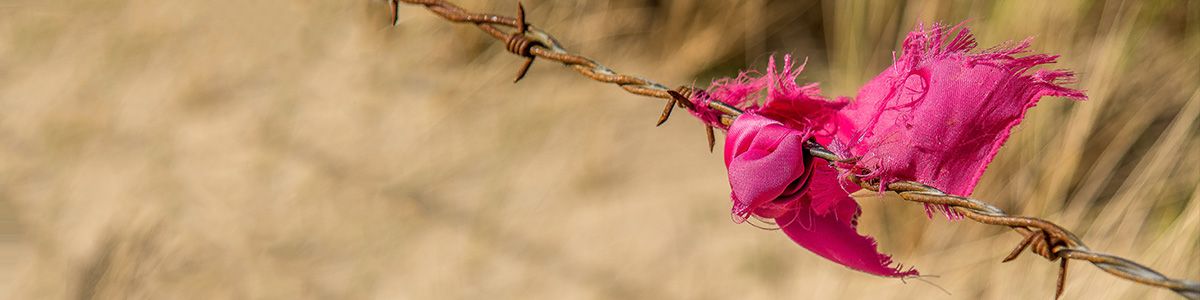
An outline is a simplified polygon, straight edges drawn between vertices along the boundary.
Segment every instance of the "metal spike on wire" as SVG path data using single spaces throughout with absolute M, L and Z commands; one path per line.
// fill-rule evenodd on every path
M 1188 299 L 1200 300 L 1200 282 L 1171 278 L 1142 265 L 1121 257 L 1092 251 L 1073 233 L 1052 222 L 1037 218 L 1009 215 L 997 207 L 976 199 L 948 194 L 933 187 L 917 182 L 901 181 L 887 184 L 885 189 L 896 193 L 904 200 L 921 203 L 947 205 L 966 218 L 985 224 L 1010 227 L 1025 237 L 1002 261 L 1007 262 L 1013 260 L 1027 249 L 1051 261 L 1058 260 L 1060 269 L 1056 287 L 1056 298 L 1063 294 L 1068 261 L 1077 260 L 1089 262 L 1104 271 L 1118 277 L 1145 285 L 1169 289 Z M 540 58 L 560 62 L 594 81 L 616 84 L 632 94 L 663 99 L 668 101 L 657 121 L 657 126 L 666 123 L 675 107 L 694 109 L 690 97 L 694 89 L 686 86 L 674 89 L 646 79 L 619 73 L 586 57 L 569 52 L 552 36 L 526 22 L 523 5 L 518 4 L 518 18 L 469 12 L 446 0 L 389 0 L 394 25 L 398 17 L 400 3 L 420 5 L 449 21 L 460 23 L 472 23 L 506 45 L 506 50 L 526 59 L 518 73 L 515 82 L 524 77 L 534 60 Z M 805 145 L 810 154 L 833 163 L 852 163 L 854 159 L 841 157 L 813 141 Z M 721 113 L 720 123 L 730 125 L 742 111 L 730 105 L 715 100 L 707 102 L 708 107 Z M 883 187 L 877 182 L 869 182 L 851 173 L 847 179 L 867 190 L 876 191 Z M 715 144 L 714 128 L 706 124 L 706 131 L 710 152 Z M 512 28 L 512 33 L 501 30 L 497 26 Z

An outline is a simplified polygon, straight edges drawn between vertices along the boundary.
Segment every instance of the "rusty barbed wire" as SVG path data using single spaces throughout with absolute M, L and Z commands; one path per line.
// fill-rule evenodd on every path
M 1056 287 L 1056 298 L 1063 294 L 1069 260 L 1077 260 L 1089 262 L 1109 274 L 1141 284 L 1169 289 L 1188 299 L 1200 300 L 1200 282 L 1171 278 L 1145 266 L 1121 257 L 1092 251 L 1073 233 L 1052 222 L 1043 219 L 1011 215 L 992 205 L 977 199 L 948 194 L 938 189 L 918 182 L 902 181 L 882 185 L 878 182 L 866 181 L 854 174 L 848 174 L 847 179 L 870 191 L 878 191 L 882 188 L 897 194 L 904 200 L 933 205 L 944 205 L 967 218 L 985 224 L 1010 227 L 1025 237 L 1001 262 L 1007 262 L 1016 258 L 1027 249 L 1051 261 L 1058 261 L 1060 269 Z M 450 22 L 471 23 L 506 45 L 506 50 L 526 59 L 514 82 L 519 81 L 536 58 L 560 62 L 592 80 L 618 85 L 629 93 L 663 99 L 667 102 L 658 120 L 658 126 L 666 121 L 675 107 L 693 109 L 690 99 L 695 89 L 686 85 L 672 90 L 665 85 L 639 77 L 619 73 L 584 56 L 567 51 L 553 36 L 527 23 L 523 5 L 518 4 L 517 18 L 469 12 L 446 0 L 389 0 L 393 24 L 397 21 L 400 3 L 421 5 Z M 853 163 L 855 159 L 841 157 L 813 140 L 805 145 L 810 155 L 824 159 L 833 164 Z M 720 123 L 728 125 L 743 112 L 734 106 L 713 100 L 708 102 L 709 108 L 721 113 Z M 706 124 L 710 152 L 715 142 L 713 126 Z M 497 26 L 512 28 L 512 33 L 501 30 Z
M 469 12 L 454 4 L 444 0 L 390 0 L 393 24 L 398 20 L 399 3 L 423 5 L 429 10 L 449 21 L 474 24 L 482 30 L 506 45 L 506 50 L 528 58 L 535 57 L 560 62 L 594 81 L 616 84 L 633 94 L 667 100 L 669 105 L 664 108 L 663 116 L 669 116 L 673 107 L 677 106 L 685 108 L 690 102 L 677 100 L 676 96 L 671 95 L 672 90 L 682 95 L 690 93 L 688 86 L 674 89 L 659 83 L 635 76 L 619 73 L 586 57 L 569 52 L 551 35 L 525 22 L 523 6 L 518 5 L 518 18 L 497 15 Z M 740 115 L 741 111 L 734 107 L 714 100 L 710 105 L 711 108 L 724 114 L 721 121 L 727 125 L 732 122 L 732 116 Z M 528 61 L 518 74 L 519 81 L 532 60 Z M 505 32 L 495 26 L 503 26 L 516 29 L 516 32 Z M 523 47 L 513 47 L 518 44 Z M 665 117 L 659 119 L 665 121 Z
M 1092 251 L 1073 233 L 1052 222 L 1037 218 L 1010 215 L 995 206 L 976 199 L 948 194 L 938 189 L 921 183 L 909 181 L 900 181 L 887 184 L 885 189 L 896 193 L 904 200 L 935 205 L 946 205 L 965 217 L 984 224 L 1006 226 L 1013 229 L 1025 237 L 1020 243 L 1002 262 L 1007 262 L 1014 259 L 1028 247 L 1033 252 L 1051 261 L 1060 260 L 1060 271 L 1056 288 L 1056 296 L 1061 296 L 1064 289 L 1068 260 L 1079 260 L 1089 262 L 1106 272 L 1121 278 L 1147 285 L 1169 289 L 1188 299 L 1200 299 L 1200 282 L 1171 278 L 1140 264 L 1121 257 Z M 805 145 L 811 155 L 836 163 L 852 163 L 853 159 L 843 158 L 812 141 Z M 871 191 L 879 191 L 880 185 L 876 182 L 868 182 L 851 173 L 848 179 Z

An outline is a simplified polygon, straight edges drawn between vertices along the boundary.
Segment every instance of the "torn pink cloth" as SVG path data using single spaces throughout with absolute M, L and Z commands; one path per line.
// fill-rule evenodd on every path
M 739 223 L 752 216 L 773 219 L 790 238 L 812 252 L 853 269 L 882 276 L 901 277 L 917 275 L 917 270 L 904 270 L 899 266 L 892 266 L 891 257 L 877 252 L 873 238 L 858 234 L 856 229 L 859 206 L 839 183 L 838 174 L 826 161 L 810 156 L 803 145 L 814 138 L 829 138 L 833 136 L 832 125 L 837 112 L 848 103 L 844 100 L 832 101 L 821 97 L 816 85 L 799 86 L 795 81 L 800 69 L 794 69 L 790 57 L 785 57 L 783 71 L 776 71 L 773 58 L 766 73 L 757 78 L 744 74 L 738 78 L 723 81 L 710 90 L 711 95 L 743 108 L 745 112 L 732 124 L 727 133 L 724 156 L 729 175 L 735 220 Z M 759 106 L 747 100 L 750 96 L 767 90 L 765 105 Z
M 866 175 L 864 179 L 878 179 L 883 185 L 899 180 L 911 180 L 921 182 L 951 194 L 970 195 L 988 165 L 1009 136 L 1012 128 L 1019 124 L 1027 110 L 1033 107 L 1044 95 L 1084 99 L 1083 92 L 1059 86 L 1061 82 L 1073 79 L 1073 73 L 1063 70 L 1041 70 L 1028 74 L 1030 69 L 1038 65 L 1054 63 L 1058 56 L 1041 54 L 1017 57 L 1028 49 L 1031 43 L 1028 39 L 1008 49 L 991 50 L 981 53 L 967 53 L 977 45 L 969 29 L 961 28 L 949 42 L 946 38 L 956 29 L 935 25 L 932 29 L 912 31 L 903 44 L 903 54 L 894 64 L 860 89 L 856 100 L 838 114 L 837 134 L 830 147 L 845 157 L 859 157 L 854 173 Z M 953 211 L 942 209 L 952 218 L 957 218 Z
M 1083 93 L 1057 85 L 1073 76 L 1067 71 L 1042 71 L 1026 74 L 1033 66 L 1054 62 L 1056 56 L 1042 55 L 1014 57 L 1028 49 L 1028 40 L 1009 49 L 967 54 L 976 44 L 965 28 L 946 44 L 947 34 L 954 30 L 935 25 L 931 30 L 916 30 L 905 39 L 903 57 L 860 90 L 857 100 L 822 98 L 816 84 L 798 85 L 795 79 L 802 68 L 794 68 L 791 58 L 785 56 L 782 71 L 776 69 L 773 58 L 765 74 L 744 73 L 735 78 L 718 80 L 699 100 L 718 100 L 745 110 L 728 129 L 724 157 L 728 169 L 735 220 L 740 223 L 750 217 L 772 219 L 796 243 L 821 256 L 847 267 L 879 276 L 902 277 L 918 275 L 917 271 L 894 264 L 890 256 L 878 252 L 874 239 L 858 233 L 856 227 L 861 210 L 849 193 L 857 189 L 840 175 L 850 172 L 885 184 L 899 179 L 923 182 L 953 194 L 969 195 L 989 162 L 1028 109 L 1045 95 L 1084 99 Z M 836 170 L 826 161 L 810 156 L 803 145 L 811 141 L 820 142 L 844 157 L 859 157 L 858 163 Z M 765 97 L 761 107 L 755 101 Z

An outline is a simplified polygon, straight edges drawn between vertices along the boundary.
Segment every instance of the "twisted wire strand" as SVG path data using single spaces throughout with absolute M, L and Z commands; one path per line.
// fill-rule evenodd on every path
M 496 26 L 502 26 L 515 29 L 523 25 L 518 19 L 505 16 L 469 12 L 454 4 L 444 0 L 391 0 L 393 9 L 399 9 L 398 3 L 423 5 L 429 10 L 449 21 L 460 23 L 471 23 L 501 42 L 505 43 L 507 48 L 517 39 L 527 39 L 540 43 L 528 49 L 528 53 L 539 58 L 560 62 L 592 80 L 607 83 L 616 84 L 628 92 L 637 95 L 658 98 L 670 101 L 675 101 L 669 92 L 673 90 L 662 84 L 636 76 L 619 73 L 589 58 L 568 51 L 551 35 L 530 24 L 523 36 L 506 32 Z M 726 115 L 721 121 L 727 125 L 732 123 L 732 119 L 742 113 L 738 108 L 713 100 L 710 107 Z
M 1200 282 L 1168 277 L 1154 270 L 1122 257 L 1092 251 L 1073 233 L 1052 222 L 1037 218 L 1010 215 L 999 208 L 977 199 L 948 194 L 938 189 L 918 182 L 906 181 L 891 182 L 882 187 L 878 182 L 866 181 L 852 173 L 846 178 L 868 190 L 877 191 L 881 188 L 897 193 L 904 200 L 926 204 L 945 205 L 967 218 L 985 224 L 1011 227 L 1025 238 L 1003 261 L 1013 260 L 1026 249 L 1052 261 L 1059 260 L 1060 269 L 1055 296 L 1062 296 L 1068 260 L 1077 260 L 1089 262 L 1109 274 L 1145 285 L 1169 289 L 1188 299 L 1200 300 Z M 399 3 L 420 5 L 447 20 L 458 23 L 471 23 L 506 45 L 506 50 L 529 59 L 518 76 L 518 81 L 534 57 L 560 62 L 594 81 L 615 84 L 632 94 L 663 99 L 668 101 L 659 125 L 670 115 L 670 109 L 676 105 L 683 107 L 691 103 L 683 103 L 671 93 L 691 94 L 690 88 L 671 89 L 662 84 L 639 77 L 619 73 L 584 56 L 567 51 L 552 35 L 524 22 L 523 6 L 518 13 L 518 18 L 470 12 L 445 0 L 389 0 L 394 14 L 398 14 Z M 835 163 L 853 163 L 853 159 L 842 158 L 815 142 L 808 142 L 805 147 L 811 155 Z M 708 106 L 722 114 L 721 123 L 728 125 L 743 112 L 737 108 L 713 99 Z M 706 127 L 712 147 L 712 127 Z M 497 26 L 512 28 L 513 32 L 502 31 Z
M 1079 260 L 1089 262 L 1108 273 L 1124 279 L 1147 285 L 1169 289 L 1188 299 L 1200 299 L 1200 282 L 1170 278 L 1150 268 L 1121 257 L 1092 251 L 1073 233 L 1052 222 L 1037 218 L 1010 215 L 999 208 L 977 199 L 952 195 L 930 186 L 918 182 L 900 181 L 887 184 L 887 190 L 895 192 L 904 200 L 935 205 L 947 205 L 965 217 L 980 223 L 1010 227 L 1026 238 L 1004 261 L 1011 261 L 1027 246 L 1034 244 L 1033 252 L 1051 260 L 1062 259 L 1057 294 L 1061 295 L 1065 278 L 1067 260 Z M 811 155 L 833 162 L 851 162 L 851 160 L 843 158 L 814 142 L 805 145 Z M 877 184 L 861 180 L 857 175 L 850 174 L 848 179 L 859 184 L 862 188 L 873 191 L 880 190 Z

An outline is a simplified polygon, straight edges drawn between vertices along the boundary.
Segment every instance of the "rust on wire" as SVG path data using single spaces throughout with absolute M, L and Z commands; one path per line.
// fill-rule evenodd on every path
M 1106 272 L 1118 277 L 1145 285 L 1169 289 L 1186 298 L 1200 300 L 1200 282 L 1172 278 L 1127 259 L 1090 250 L 1076 235 L 1056 224 L 1042 219 L 1010 215 L 997 207 L 976 199 L 948 194 L 933 187 L 918 182 L 904 181 L 882 184 L 865 180 L 854 174 L 849 174 L 847 179 L 870 191 L 884 190 L 894 192 L 907 201 L 936 205 L 946 205 L 966 218 L 985 224 L 1010 227 L 1025 237 L 1002 261 L 1011 261 L 1027 250 L 1051 261 L 1060 261 L 1055 296 L 1062 296 L 1069 260 L 1086 261 Z M 619 73 L 586 57 L 566 51 L 564 47 L 550 35 L 526 23 L 523 5 L 518 5 L 518 18 L 469 12 L 445 0 L 390 0 L 393 24 L 397 21 L 400 3 L 423 5 L 429 10 L 449 21 L 473 24 L 505 44 L 507 50 L 526 59 L 516 78 L 522 79 L 535 57 L 560 62 L 592 80 L 614 84 L 633 94 L 667 100 L 658 121 L 659 126 L 667 120 L 676 106 L 691 109 L 694 104 L 689 100 L 694 90 L 689 87 L 673 89 L 649 80 Z M 854 164 L 856 159 L 841 157 L 815 142 L 809 142 L 805 146 L 811 156 L 824 159 L 834 164 Z M 707 102 L 709 107 L 721 113 L 720 123 L 728 126 L 743 112 L 735 107 L 715 100 Z M 715 144 L 714 127 L 705 125 L 711 152 Z M 512 28 L 512 33 L 501 30 L 497 26 Z
M 531 54 L 532 47 L 537 46 L 545 46 L 540 42 L 535 40 L 531 40 L 526 37 L 529 25 L 525 20 L 525 11 L 522 3 L 518 3 L 518 12 L 516 21 L 517 25 L 517 31 L 508 35 L 506 42 L 506 49 L 512 53 L 526 58 L 525 62 L 519 70 L 513 83 L 520 81 L 526 74 L 533 63 L 536 57 Z
M 529 56 L 559 62 L 575 70 L 582 75 L 596 81 L 614 84 L 633 94 L 657 98 L 670 101 L 674 98 L 668 93 L 673 90 L 666 86 L 643 78 L 619 73 L 586 57 L 569 52 L 555 39 L 550 35 L 534 26 L 529 26 L 522 20 L 505 16 L 469 12 L 454 4 L 443 0 L 389 0 L 393 20 L 398 18 L 399 3 L 422 5 L 434 13 L 452 22 L 473 24 L 496 39 L 506 44 L 506 50 L 513 51 L 514 38 L 530 40 L 528 48 L 521 48 L 522 52 L 517 54 L 523 56 L 527 52 Z M 727 115 L 720 120 L 727 125 L 732 123 L 733 118 L 742 112 L 736 108 L 713 100 L 709 106 Z M 496 26 L 501 26 L 514 29 L 515 33 L 507 33 Z M 523 9 L 518 10 L 523 16 Z M 526 64 L 530 64 L 528 59 Z
M 667 92 L 673 97 L 667 103 L 660 117 L 656 126 L 663 124 L 669 117 L 673 108 L 677 105 L 688 110 L 693 110 L 695 104 L 690 101 L 696 90 L 688 86 L 682 86 L 675 90 Z M 715 135 L 713 126 L 705 123 L 706 136 L 709 149 L 711 153 L 715 146 Z M 710 100 L 713 102 L 719 103 L 718 101 Z M 728 105 L 720 104 L 728 107 Z M 741 113 L 739 110 L 737 114 Z
M 1149 268 L 1127 259 L 1090 250 L 1076 235 L 1056 224 L 1042 219 L 1009 215 L 999 208 L 976 199 L 947 194 L 933 187 L 920 183 L 908 181 L 902 181 L 887 184 L 887 190 L 895 192 L 904 200 L 928 204 L 947 205 L 965 217 L 984 224 L 1008 226 L 1026 237 L 1003 261 L 1010 261 L 1028 247 L 1033 252 L 1052 261 L 1060 260 L 1060 271 L 1056 288 L 1056 296 L 1061 296 L 1064 289 L 1068 260 L 1079 260 L 1089 262 L 1106 272 L 1118 277 L 1146 285 L 1169 289 L 1188 299 L 1200 299 L 1200 282 L 1171 278 Z M 812 155 L 834 162 L 843 163 L 853 160 L 844 159 L 814 142 L 809 142 L 806 147 Z M 867 182 L 850 173 L 849 180 L 859 183 L 864 189 L 878 191 L 879 187 L 877 183 Z

